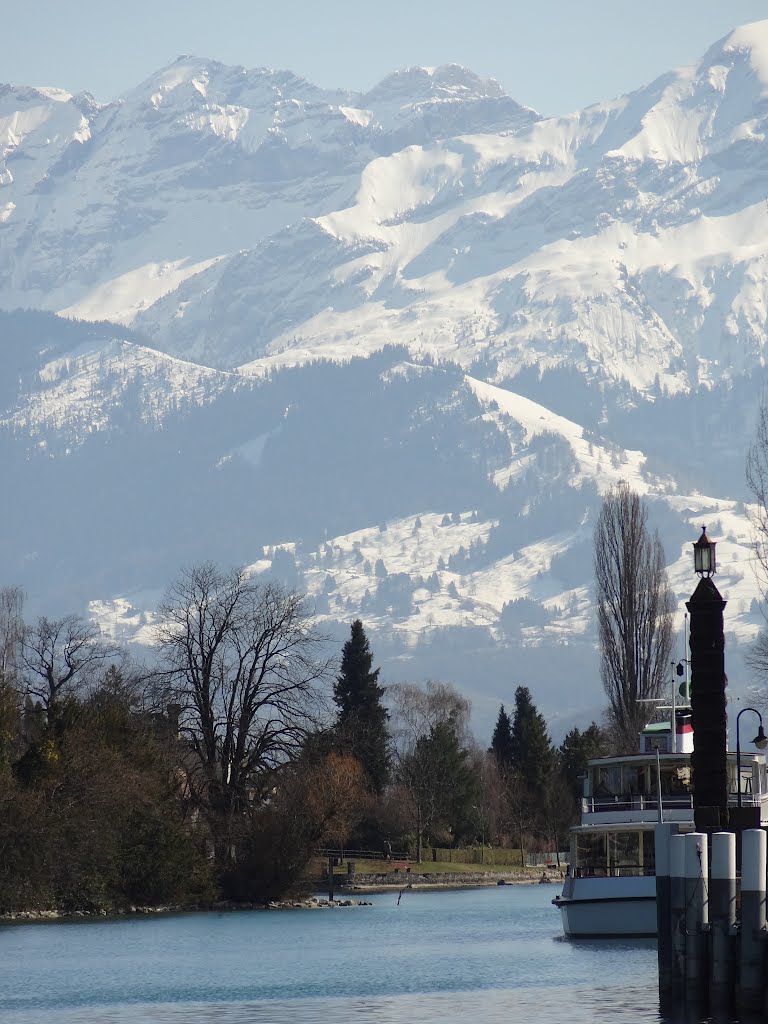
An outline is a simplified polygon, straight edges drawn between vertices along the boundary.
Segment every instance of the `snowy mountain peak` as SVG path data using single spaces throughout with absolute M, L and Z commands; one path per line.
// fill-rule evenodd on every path
M 372 104 L 383 98 L 399 95 L 407 95 L 411 103 L 431 99 L 466 99 L 501 98 L 506 96 L 498 82 L 491 78 L 483 79 L 470 70 L 460 65 L 452 63 L 435 67 L 414 66 L 399 70 L 387 76 L 364 97 L 365 104 Z
M 768 20 L 762 20 L 738 27 L 722 40 L 713 46 L 704 59 L 709 61 L 719 52 L 725 57 L 731 56 L 746 57 L 752 71 L 764 90 L 768 90 Z
M 172 100 L 174 105 L 183 107 L 185 102 L 192 102 L 196 107 L 208 103 L 223 106 L 240 106 L 251 109 L 270 108 L 282 100 L 331 104 L 348 100 L 353 94 L 340 90 L 323 90 L 290 71 L 227 65 L 207 57 L 183 55 L 162 68 L 124 96 L 122 101 L 128 105 L 149 103 L 157 107 Z

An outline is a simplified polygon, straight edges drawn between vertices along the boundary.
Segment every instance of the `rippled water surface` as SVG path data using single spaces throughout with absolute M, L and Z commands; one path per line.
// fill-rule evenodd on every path
M 243 1024 L 247 1023 L 400 1024 L 483 1020 L 486 1024 L 611 1022 L 637 1024 L 659 1021 L 654 941 L 567 941 L 561 938 L 559 916 L 550 903 L 555 887 L 532 885 L 438 893 L 406 892 L 398 907 L 396 894 L 373 895 L 374 907 L 289 911 L 181 915 L 165 917 L 0 926 L 0 1020 L 11 1024 L 97 1022 L 108 1024 Z

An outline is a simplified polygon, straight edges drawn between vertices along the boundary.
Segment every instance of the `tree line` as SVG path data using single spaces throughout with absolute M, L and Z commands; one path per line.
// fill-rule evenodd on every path
M 337 666 L 301 595 L 244 574 L 205 564 L 181 573 L 158 610 L 153 665 L 137 665 L 92 624 L 78 617 L 23 619 L 23 593 L 17 588 L 0 589 L 0 911 L 108 912 L 128 906 L 268 900 L 299 886 L 314 849 L 329 846 L 407 850 L 418 860 L 426 847 L 484 842 L 525 848 L 548 842 L 553 830 L 566 828 L 569 810 L 555 806 L 555 785 L 548 790 L 547 816 L 533 810 L 561 764 L 526 688 L 518 688 L 515 719 L 508 738 L 498 725 L 490 748 L 482 750 L 469 734 L 469 702 L 447 683 L 381 685 L 363 624 L 355 620 Z M 532 766 L 550 755 L 554 759 L 547 769 Z M 577 730 L 565 746 L 575 749 Z
M 0 589 L 0 913 L 38 909 L 102 911 L 139 904 L 269 900 L 300 886 L 314 849 L 327 847 L 406 850 L 419 861 L 430 848 L 484 843 L 519 850 L 523 864 L 529 850 L 562 850 L 568 827 L 577 819 L 580 778 L 590 757 L 627 748 L 631 699 L 656 694 L 668 651 L 668 606 L 657 539 L 647 539 L 643 506 L 622 486 L 607 495 L 595 535 L 598 609 L 608 707 L 604 723 L 571 729 L 556 748 L 526 686 L 516 687 L 511 715 L 502 704 L 489 744 L 478 744 L 469 731 L 470 702 L 445 682 L 381 684 L 362 621 L 356 619 L 337 663 L 303 595 L 238 570 L 227 572 L 210 563 L 181 572 L 156 611 L 152 665 L 136 664 L 91 623 L 75 616 L 25 621 L 21 589 Z M 625 538 L 648 545 L 655 579 L 631 577 Z M 614 608 L 609 584 L 626 577 L 617 592 L 636 595 Z M 641 645 L 625 642 L 627 621 L 642 628 Z M 655 586 L 662 588 L 648 611 L 640 614 Z

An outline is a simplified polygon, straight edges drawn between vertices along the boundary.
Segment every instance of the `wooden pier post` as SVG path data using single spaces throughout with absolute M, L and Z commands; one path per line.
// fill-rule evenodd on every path
M 693 1004 L 701 1002 L 705 998 L 708 973 L 707 951 L 708 947 L 708 850 L 706 833 L 695 832 L 684 835 L 685 851 L 685 996 L 687 1001 Z
M 765 975 L 764 964 L 766 920 L 766 832 L 762 829 L 747 829 L 742 834 L 742 864 L 740 950 L 739 966 L 740 972 L 738 1001 L 741 1010 L 762 1011 L 765 997 L 763 988 Z
M 709 896 L 709 915 L 711 930 L 711 950 L 712 960 L 710 978 L 710 998 L 713 1009 L 727 1009 L 733 1005 L 734 989 L 736 900 L 736 836 L 729 832 L 715 832 L 711 838 L 711 878 Z

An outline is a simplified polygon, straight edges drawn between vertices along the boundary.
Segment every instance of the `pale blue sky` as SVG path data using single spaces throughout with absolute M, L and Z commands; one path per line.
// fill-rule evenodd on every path
M 56 85 L 74 92 L 86 89 L 105 101 L 132 87 L 183 52 L 215 58 L 226 63 L 290 69 L 321 86 L 366 90 L 397 67 L 455 62 L 498 79 L 510 96 L 547 114 L 566 112 L 638 88 L 668 69 L 693 62 L 716 40 L 736 25 L 768 16 L 768 0 L 564 0 L 462 0 L 384 0 L 378 4 L 360 0 L 173 0 L 38 0 L 1 5 L 3 39 L 0 81 L 26 85 Z

